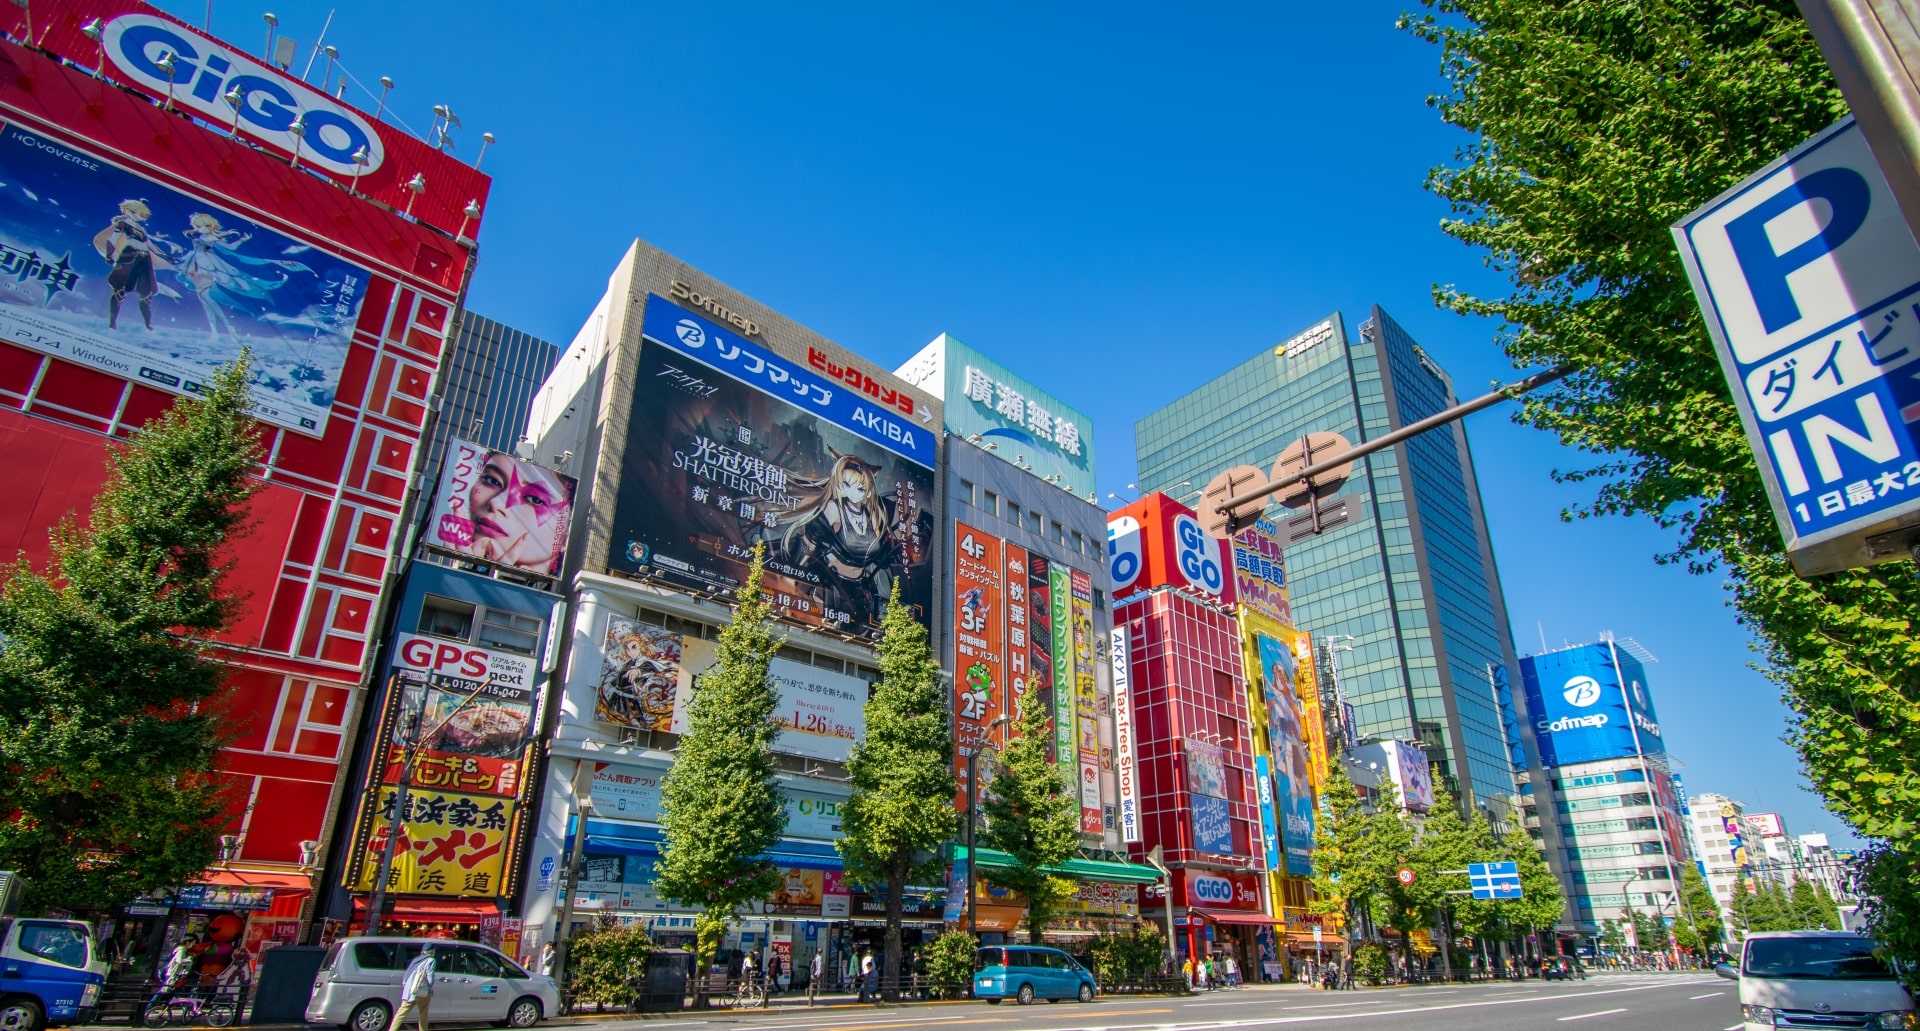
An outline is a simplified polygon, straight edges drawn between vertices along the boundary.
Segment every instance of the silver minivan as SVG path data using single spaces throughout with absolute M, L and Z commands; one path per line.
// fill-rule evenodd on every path
M 527 1028 L 561 1009 L 560 989 L 551 977 L 529 973 L 494 949 L 477 944 L 439 939 L 387 937 L 357 937 L 335 942 L 329 949 L 316 976 L 305 1018 L 309 1024 L 336 1024 L 350 1031 L 385 1031 L 399 1002 L 403 972 L 427 944 L 433 946 L 436 962 L 429 1016 L 433 1023 L 489 1022 L 502 1027 Z
M 1910 1029 L 1915 1027 L 1914 1001 L 1877 951 L 1875 940 L 1848 932 L 1823 931 L 1755 932 L 1746 938 L 1739 968 L 1723 963 L 1715 969 L 1721 976 L 1738 980 L 1745 1031 L 1780 1028 L 1841 1029 Z

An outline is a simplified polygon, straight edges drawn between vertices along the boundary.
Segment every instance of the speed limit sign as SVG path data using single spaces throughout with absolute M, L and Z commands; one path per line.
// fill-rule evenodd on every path
M 1410 868 L 1403 868 L 1398 869 L 1396 876 L 1399 883 L 1403 886 L 1410 886 L 1415 882 L 1416 876 L 1414 871 Z

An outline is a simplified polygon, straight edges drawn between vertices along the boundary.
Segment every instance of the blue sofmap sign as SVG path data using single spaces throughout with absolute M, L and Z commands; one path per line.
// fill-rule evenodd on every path
M 862 395 L 776 355 L 658 295 L 649 295 L 643 326 L 643 338 L 669 348 L 767 394 L 835 424 L 890 451 L 930 469 L 935 466 L 935 438 L 930 431 L 913 426 Z
M 1199 851 L 1230 855 L 1235 854 L 1229 805 L 1226 800 L 1205 795 L 1190 794 L 1194 848 Z
M 1920 523 L 1920 326 L 1920 251 L 1860 128 L 1847 117 L 1677 223 L 1672 229 L 1763 475 L 1789 553 L 1802 576 L 1826 573 L 1909 555 L 1905 546 L 1873 547 L 1868 539 Z
M 1521 664 L 1529 711 L 1533 719 L 1543 767 L 1555 767 L 1591 761 L 1665 752 L 1660 726 L 1647 687 L 1645 670 L 1639 662 L 1605 641 L 1521 659 Z

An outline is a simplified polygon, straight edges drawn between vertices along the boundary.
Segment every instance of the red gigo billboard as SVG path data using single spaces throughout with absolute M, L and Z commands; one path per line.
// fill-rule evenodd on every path
M 70 512 L 85 513 L 104 479 L 106 442 L 130 434 L 247 346 L 256 357 L 253 397 L 265 455 L 248 534 L 232 544 L 228 590 L 246 598 L 239 621 L 220 640 L 237 737 L 218 762 L 247 804 L 233 816 L 240 852 L 207 883 L 239 882 L 275 892 L 269 916 L 301 917 L 310 881 L 300 869 L 302 841 L 326 842 L 335 783 L 359 706 L 386 576 L 454 310 L 470 270 L 478 221 L 463 210 L 486 203 L 486 176 L 415 139 L 139 2 L 66 1 L 31 5 L 34 32 L 47 53 L 0 44 L 0 179 L 15 188 L 0 191 L 0 453 L 6 453 L 14 501 L 0 508 L 0 549 L 45 563 L 48 529 Z M 173 81 L 154 78 L 167 54 Z

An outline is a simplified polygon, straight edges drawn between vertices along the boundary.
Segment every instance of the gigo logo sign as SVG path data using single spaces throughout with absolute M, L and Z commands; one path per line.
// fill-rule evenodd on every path
M 237 117 L 243 133 L 288 152 L 296 150 L 311 164 L 346 177 L 379 169 L 385 153 L 377 132 L 361 116 L 309 89 L 289 86 L 290 80 L 248 57 L 191 34 L 163 19 L 138 13 L 115 17 L 106 27 L 101 45 L 108 59 L 133 82 L 161 96 L 171 93 L 174 103 L 196 111 L 218 125 L 232 125 Z M 368 163 L 357 165 L 353 155 L 364 148 Z M 171 77 L 159 65 L 170 56 L 173 71 Z M 304 139 L 290 131 L 297 124 L 304 126 Z M 225 97 L 236 93 L 237 110 Z
M 1140 523 L 1132 517 L 1124 516 L 1109 522 L 1108 550 L 1113 593 L 1119 595 L 1134 584 L 1142 572 L 1143 561 Z
M 1584 708 L 1594 704 L 1600 699 L 1601 687 L 1592 676 L 1581 675 L 1571 678 L 1564 686 L 1563 691 L 1565 699 L 1569 704 Z
M 1192 875 L 1190 883 L 1190 892 L 1193 903 L 1206 903 L 1229 904 L 1235 900 L 1235 888 L 1231 880 L 1213 875 Z
M 1182 512 L 1174 517 L 1173 524 L 1178 569 L 1190 585 L 1210 595 L 1219 595 L 1225 586 L 1224 573 L 1220 560 L 1220 542 L 1206 534 L 1196 519 Z

